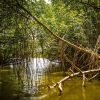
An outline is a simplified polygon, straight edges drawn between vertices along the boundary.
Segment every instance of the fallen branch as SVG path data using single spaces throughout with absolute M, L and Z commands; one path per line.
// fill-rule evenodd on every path
M 59 91 L 59 95 L 63 94 L 62 93 L 62 83 L 60 83 L 58 87 Z
M 58 82 L 52 86 L 50 86 L 50 89 L 52 89 L 57 86 L 59 86 L 59 84 L 63 84 L 62 83 L 70 78 L 74 77 L 75 76 L 79 76 L 77 75 L 81 74 L 80 72 L 79 72 L 72 74 L 65 77 Z M 83 71 L 82 70 L 82 74 L 90 74 L 88 73 L 100 72 L 100 69 L 92 69 L 94 70 Z
M 66 59 L 72 66 L 74 68 L 83 75 L 83 81 L 82 86 L 86 87 L 85 86 L 85 79 L 86 79 L 85 75 L 80 68 L 79 68 L 70 60 L 69 59 L 66 55 Z M 72 73 L 73 73 L 73 72 L 72 71 Z

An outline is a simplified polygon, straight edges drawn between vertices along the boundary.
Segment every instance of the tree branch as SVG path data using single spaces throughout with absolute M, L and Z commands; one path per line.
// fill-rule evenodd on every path
M 55 34 L 46 26 L 42 23 L 34 16 L 33 16 L 31 12 L 26 9 L 26 8 L 19 4 L 18 0 L 15 0 L 17 4 L 17 8 L 18 7 L 27 13 L 33 21 L 36 21 L 37 23 L 38 24 L 44 28 L 44 30 L 47 30 L 47 32 L 54 36 L 56 38 L 62 41 L 72 47 L 78 50 L 86 53 L 90 55 L 92 54 L 97 58 L 99 59 L 100 57 L 100 55 L 96 54 L 98 53 L 92 52 L 84 48 L 78 47 L 80 46 L 75 45 L 68 41 L 60 37 Z M 13 8 L 14 11 L 17 10 Z M 16 11 L 20 13 L 22 12 L 18 11 Z M 26 18 L 28 18 L 27 16 Z
M 49 87 L 51 88 L 49 89 L 52 89 L 61 83 L 62 83 L 70 78 L 75 77 L 73 76 L 77 76 L 81 73 L 79 72 L 72 74 L 65 77 L 53 85 Z M 94 70 L 82 71 L 82 74 L 87 74 L 96 72 L 100 72 L 100 69 L 92 69 Z

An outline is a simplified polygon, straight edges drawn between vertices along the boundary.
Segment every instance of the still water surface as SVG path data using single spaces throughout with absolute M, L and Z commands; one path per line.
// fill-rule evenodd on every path
M 47 85 L 51 85 L 53 84 L 62 78 L 61 74 L 56 72 L 57 73 L 49 74 L 50 75 L 45 74 L 45 79 L 43 75 L 43 80 L 39 80 L 41 81 L 40 84 L 34 84 L 33 87 L 26 88 L 32 90 L 30 93 L 27 89 L 25 92 L 26 86 L 23 86 L 18 80 L 18 79 L 14 73 L 12 69 L 8 69 L 8 68 L 6 69 L 0 69 L 0 100 L 100 100 L 100 81 L 96 80 L 94 80 L 91 82 L 86 82 L 86 88 L 82 87 L 82 79 L 80 78 L 74 78 L 70 80 L 65 82 L 63 85 L 63 93 L 60 97 L 59 95 L 58 88 L 57 88 L 50 90 L 49 91 Z M 33 78 L 33 82 L 37 81 L 35 80 L 37 79 Z M 34 89 L 36 89 L 36 93 L 34 95 Z

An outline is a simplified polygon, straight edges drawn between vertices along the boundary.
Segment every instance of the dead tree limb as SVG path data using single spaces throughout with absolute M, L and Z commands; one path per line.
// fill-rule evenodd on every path
M 58 87 L 59 91 L 59 95 L 63 94 L 62 93 L 62 83 L 60 83 Z
M 79 76 L 77 75 L 81 74 L 80 72 L 79 72 L 72 74 L 65 77 L 53 85 L 49 87 L 51 88 L 49 89 L 52 89 L 56 87 L 58 85 L 64 82 L 70 78 L 74 77 L 75 76 Z M 100 69 L 92 69 L 94 70 L 83 71 L 82 70 L 82 74 L 88 74 L 91 73 L 100 72 Z

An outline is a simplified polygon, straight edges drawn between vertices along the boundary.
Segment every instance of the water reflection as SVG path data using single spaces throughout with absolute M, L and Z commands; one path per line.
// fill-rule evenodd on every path
M 83 100 L 86 100 L 85 88 L 86 87 L 82 87 L 82 92 Z
M 59 80 L 63 77 L 59 72 L 51 73 L 48 76 L 47 71 L 48 67 L 51 62 L 46 59 L 38 58 L 40 59 L 30 59 L 30 62 L 27 63 L 27 62 L 22 65 L 14 65 L 17 67 L 14 69 L 17 70 L 16 74 L 15 73 L 15 71 L 13 73 L 13 69 L 6 69 L 0 70 L 0 100 L 100 100 L 100 82 L 95 80 L 96 81 L 90 82 L 92 83 L 88 82 L 87 81 L 86 86 L 85 88 L 81 86 L 82 82 L 80 78 L 71 79 L 70 81 L 66 81 L 63 85 L 63 93 L 60 97 L 59 94 L 58 89 L 56 89 L 56 88 L 50 91 L 48 91 L 48 89 L 47 85 L 53 84 L 53 82 L 57 82 Z M 24 85 L 23 86 L 22 82 L 19 82 L 20 80 L 23 81 Z M 20 74 L 18 76 L 16 77 L 16 75 L 17 74 Z M 24 70 L 22 69 L 24 66 Z M 19 79 L 17 77 L 19 77 L 20 77 Z M 23 73 L 25 74 L 22 74 Z
M 86 83 L 86 87 L 82 87 L 82 82 L 80 78 L 75 78 L 69 81 L 66 81 L 64 85 L 63 86 L 63 92 L 61 96 L 58 95 L 58 90 L 56 89 L 55 88 L 56 92 L 52 91 L 51 90 L 51 94 L 50 92 L 49 95 L 45 98 L 41 100 L 100 100 L 100 82 L 95 80 L 92 82 L 91 83 L 89 82 Z M 55 78 L 56 80 L 56 77 Z
M 18 100 L 19 99 L 20 100 L 20 97 L 18 95 L 18 91 L 22 90 L 21 89 L 17 82 L 17 81 L 12 72 L 13 71 L 7 70 L 4 70 L 0 71 L 0 100 Z
M 31 58 L 30 61 L 25 63 L 26 74 L 25 72 L 24 76 L 25 75 L 24 79 L 25 78 L 24 80 L 27 80 L 28 84 L 25 84 L 24 92 L 25 91 L 29 93 L 33 93 L 32 94 L 36 95 L 40 93 L 41 93 L 41 86 L 42 88 L 45 87 L 46 83 L 47 74 L 46 70 L 47 71 L 49 64 L 50 66 L 50 61 L 48 59 L 44 58 Z

